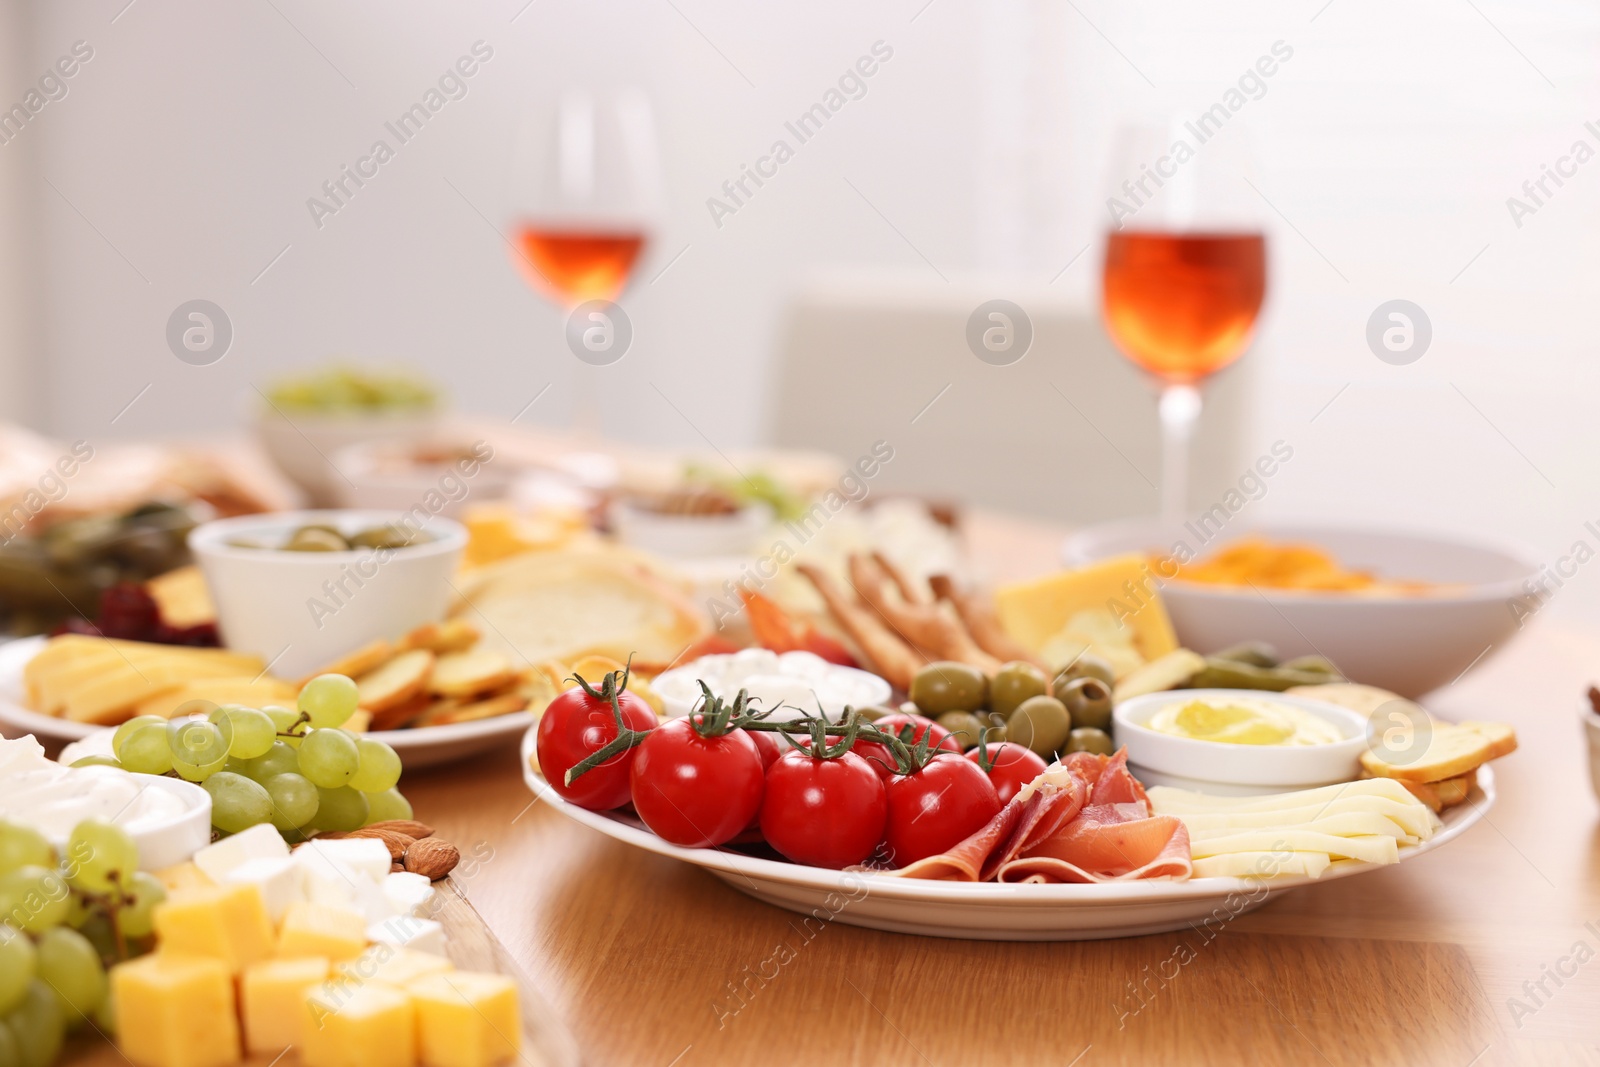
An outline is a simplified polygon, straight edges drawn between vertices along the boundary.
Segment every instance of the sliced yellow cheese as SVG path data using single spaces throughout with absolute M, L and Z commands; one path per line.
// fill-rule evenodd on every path
M 258 962 L 246 968 L 240 982 L 240 1005 L 248 1052 L 274 1056 L 299 1041 L 304 1000 L 308 992 L 321 985 L 329 976 L 330 963 L 326 957 L 299 957 L 291 959 L 275 959 Z
M 117 1044 L 123 1055 L 137 1067 L 227 1067 L 240 1061 L 240 1049 L 233 980 L 227 966 L 216 958 L 176 953 L 164 945 L 160 951 L 111 968 L 110 986 L 116 1020 Z
M 295 704 L 296 691 L 288 682 L 268 676 L 253 677 L 220 677 L 193 681 L 173 689 L 165 691 L 138 704 L 133 710 L 133 715 L 154 715 L 169 719 L 177 709 L 192 700 L 207 700 L 218 704 L 235 703 L 252 707 Z
M 1004 586 L 996 591 L 996 609 L 1003 627 L 1014 638 L 1034 652 L 1041 652 L 1076 617 L 1088 612 L 1103 614 L 1108 622 L 1131 631 L 1131 642 L 1146 662 L 1179 648 L 1169 617 L 1157 591 L 1157 578 L 1142 555 L 1128 554 L 1034 580 Z
M 513 1059 L 520 1053 L 522 1028 L 516 984 L 505 975 L 464 972 L 441 974 L 415 982 L 409 987 L 415 1008 L 420 1059 L 425 1067 L 488 1067 Z

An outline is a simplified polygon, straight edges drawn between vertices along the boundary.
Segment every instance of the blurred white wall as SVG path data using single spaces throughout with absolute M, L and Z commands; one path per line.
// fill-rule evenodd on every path
M 1 63 L 0 103 L 15 100 L 79 39 L 95 54 L 0 158 L 5 215 L 29 220 L 40 251 L 20 267 L 7 222 L 8 269 L 39 281 L 43 363 L 25 410 L 39 426 L 71 435 L 164 435 L 230 428 L 249 408 L 255 383 L 334 354 L 412 362 L 448 380 L 461 407 L 513 416 L 549 382 L 553 387 L 522 419 L 561 425 L 577 389 L 605 389 L 608 431 L 634 440 L 727 447 L 762 441 L 773 403 L 769 387 L 787 299 L 820 269 L 878 267 L 938 292 L 952 279 L 1024 277 L 1078 303 L 1095 299 L 1104 159 L 1117 121 L 1208 106 L 1279 39 L 1295 53 L 1234 121 L 1254 134 L 1273 226 L 1269 307 L 1255 352 L 1261 386 L 1249 437 L 1294 441 L 1297 461 L 1258 507 L 1267 511 L 1466 527 L 1525 541 L 1554 560 L 1600 515 L 1600 466 L 1591 443 L 1600 158 L 1585 164 L 1518 228 L 1505 203 L 1581 138 L 1600 150 L 1600 11 L 1577 3 L 1332 0 L 1209 3 L 1023 0 L 767 3 L 698 0 L 505 0 L 449 3 L 150 0 L 11 0 L 0 42 L 22 25 L 28 55 Z M 524 288 L 494 227 L 506 224 L 506 145 L 523 107 L 569 82 L 627 79 L 653 92 L 666 165 L 667 218 L 626 302 L 637 332 L 634 350 L 612 368 L 583 368 L 560 346 L 560 316 Z M 481 38 L 495 50 L 469 87 L 319 231 L 304 203 Z M 704 203 L 880 39 L 895 51 L 856 99 L 720 229 Z M 184 366 L 166 349 L 164 325 L 174 306 L 200 296 L 222 305 L 236 328 L 232 352 L 213 367 Z M 1433 321 L 1432 349 L 1409 367 L 1380 363 L 1363 341 L 1368 315 L 1393 297 L 1416 301 Z M 11 390 L 18 346 L 33 347 L 21 318 L 6 323 L 0 389 Z M 1594 602 L 1600 579 L 1581 571 L 1560 598 L 1563 612 Z

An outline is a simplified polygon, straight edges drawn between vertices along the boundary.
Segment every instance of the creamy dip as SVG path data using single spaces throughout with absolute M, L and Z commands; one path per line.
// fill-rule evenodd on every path
M 777 709 L 771 717 L 776 721 L 792 720 L 804 714 L 815 714 L 819 706 L 830 718 L 842 714 L 846 706 L 861 707 L 888 699 L 888 684 L 865 672 L 832 664 L 806 651 L 777 654 L 764 649 L 745 649 L 736 653 L 709 655 L 662 674 L 651 685 L 664 698 L 693 705 L 703 697 L 699 684 L 703 680 L 715 695 L 730 700 L 742 689 L 747 690 L 761 711 Z
M 1176 700 L 1160 708 L 1145 726 L 1160 733 L 1198 740 L 1260 746 L 1298 746 L 1336 743 L 1345 739 L 1334 724 L 1295 705 L 1278 701 L 1245 697 Z
M 133 835 L 164 826 L 185 813 L 181 799 L 163 789 L 147 787 L 148 779 L 109 766 L 67 767 L 46 758 L 42 746 L 30 735 L 16 740 L 0 739 L 0 818 L 32 827 L 54 841 L 65 841 L 79 822 L 92 818 L 113 822 Z

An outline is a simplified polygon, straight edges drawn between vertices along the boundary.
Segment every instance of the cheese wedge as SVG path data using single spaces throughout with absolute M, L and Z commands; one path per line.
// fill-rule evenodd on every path
M 995 600 L 998 617 L 1007 633 L 1032 651 L 1040 652 L 1075 616 L 1085 612 L 1103 613 L 1122 627 L 1131 628 L 1132 642 L 1145 661 L 1154 660 L 1179 648 L 1170 619 L 1156 589 L 1157 580 L 1144 556 L 1128 554 L 1027 582 L 1003 586 L 996 591 Z

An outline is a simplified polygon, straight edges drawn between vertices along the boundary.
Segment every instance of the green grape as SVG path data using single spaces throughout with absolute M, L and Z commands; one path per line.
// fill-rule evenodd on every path
M 69 909 L 65 924 L 75 929 L 81 929 L 89 920 L 95 912 L 87 897 L 80 893 L 72 892 L 69 898 Z
M 33 943 L 26 935 L 6 924 L 0 924 L 0 1016 L 6 1015 L 22 1001 L 35 974 L 37 952 Z M 0 1064 L 5 1063 L 4 1057 L 0 1057 Z
M 36 934 L 65 922 L 70 914 L 70 890 L 61 875 L 51 867 L 27 866 L 0 876 L 0 919 L 19 929 Z
M 0 1067 L 19 1067 L 23 1064 L 21 1048 L 10 1026 L 4 1018 L 0 1018 Z
M 126 891 L 132 903 L 125 902 L 118 916 L 118 923 L 122 932 L 128 937 L 143 938 L 153 933 L 153 909 L 167 898 L 167 891 L 161 881 L 153 875 L 141 871 L 135 873 Z
M 102 959 L 118 959 L 121 951 L 117 942 L 116 932 L 107 916 L 97 912 L 78 930 L 94 947 Z
M 241 773 L 252 780 L 264 784 L 272 777 L 285 773 L 299 773 L 299 763 L 297 750 L 281 740 L 277 740 L 265 754 L 248 760 L 240 761 Z
M 302 722 L 300 712 L 276 706 L 268 706 L 261 709 L 272 722 L 279 740 L 294 748 L 298 748 L 308 727 L 306 723 Z
M 394 788 L 382 792 L 367 794 L 369 806 L 368 823 L 401 819 L 408 820 L 413 818 L 413 810 L 409 801 Z
M 73 761 L 69 766 L 75 768 L 95 766 L 103 766 L 118 769 L 124 769 L 123 765 L 115 758 L 99 755 L 87 755 Z
M 347 676 L 335 674 L 325 674 L 312 679 L 301 689 L 298 700 L 298 709 L 310 716 L 311 726 L 315 728 L 336 728 L 351 718 L 357 709 L 359 696 L 356 684 Z
M 240 775 L 220 771 L 206 778 L 202 786 L 212 799 L 212 825 L 227 833 L 236 833 L 269 819 L 271 812 L 271 802 L 266 790 L 259 784 Z
M 92 1021 L 99 1032 L 108 1038 L 114 1038 L 117 1030 L 115 1012 L 115 1003 L 113 993 L 108 989 L 106 995 L 92 1017 Z
M 217 709 L 218 705 L 210 700 L 200 699 L 194 699 L 186 702 L 174 710 L 171 717 L 172 720 L 177 720 L 193 718 L 206 719 Z
M 66 927 L 56 927 L 42 933 L 37 948 L 37 975 L 62 1001 L 64 1016 L 74 1026 L 98 1008 L 108 989 L 107 977 L 98 954 L 90 942 L 79 933 Z
M 271 801 L 271 823 L 281 831 L 302 827 L 311 821 L 317 813 L 320 801 L 318 788 L 299 773 L 282 773 L 266 780 L 264 784 Z
M 348 783 L 351 787 L 366 793 L 378 793 L 393 788 L 400 778 L 402 767 L 400 756 L 384 742 L 359 737 L 356 742 L 358 761 L 358 766 Z
M 140 715 L 126 720 L 115 729 L 112 740 L 112 751 L 120 760 L 122 744 L 132 732 L 141 726 L 153 724 L 166 725 L 166 720 L 158 716 L 152 715 Z
M 369 806 L 365 795 L 347 787 L 333 789 L 319 788 L 319 805 L 317 813 L 309 825 L 316 830 L 346 832 L 360 828 L 367 822 Z
M 28 865 L 45 866 L 54 866 L 56 859 L 55 852 L 49 841 L 34 829 L 6 822 L 0 822 L 0 874 Z
M 125 737 L 119 750 L 119 757 L 125 769 L 138 773 L 163 775 L 173 768 L 173 753 L 167 723 L 161 720 L 152 723 L 143 723 Z
M 353 735 L 335 728 L 325 728 L 312 730 L 306 737 L 299 750 L 301 774 L 320 788 L 333 789 L 346 785 L 357 770 L 359 763 L 358 749 Z
M 36 978 L 29 985 L 23 1001 L 6 1019 L 20 1054 L 18 1062 L 24 1067 L 49 1067 L 60 1054 L 65 1028 L 65 1018 L 60 1001 L 45 983 Z
M 209 720 L 220 727 L 224 721 L 230 725 L 225 734 L 230 738 L 229 755 L 241 759 L 248 759 L 263 755 L 271 748 L 276 739 L 277 729 L 272 719 L 264 712 L 243 705 L 222 705 L 209 716 Z
M 73 887 L 90 892 L 105 893 L 120 883 L 126 884 L 138 868 L 138 853 L 133 840 L 119 827 L 101 820 L 91 819 L 80 822 L 69 837 L 68 852 L 75 864 L 68 870 L 68 880 Z
M 202 781 L 219 771 L 225 765 L 228 753 L 227 741 L 221 729 L 210 721 L 190 721 L 170 725 L 169 732 L 174 767 L 183 778 L 192 781 Z

